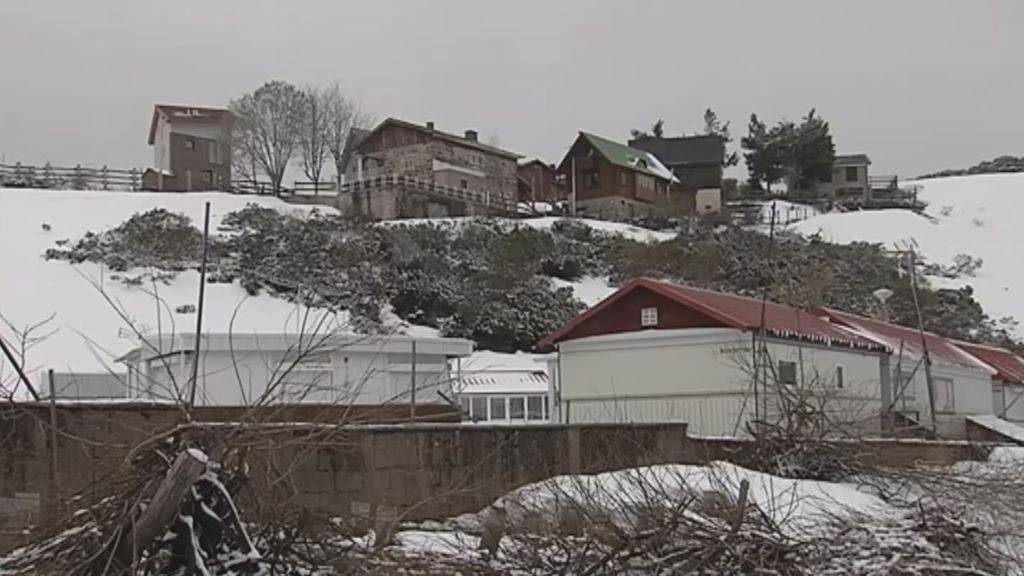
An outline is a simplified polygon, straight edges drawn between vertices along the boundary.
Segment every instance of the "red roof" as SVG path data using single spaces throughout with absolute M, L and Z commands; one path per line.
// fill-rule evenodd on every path
M 1003 382 L 1024 384 L 1024 358 L 1006 349 L 978 344 L 958 341 L 954 341 L 955 345 L 988 365 L 996 371 L 995 377 Z
M 904 354 L 919 358 L 924 356 L 921 335 L 918 329 L 905 327 L 823 307 L 814 309 L 817 314 L 833 322 L 847 327 L 870 339 L 885 345 L 898 354 L 902 347 Z M 950 340 L 930 332 L 923 332 L 930 358 L 935 362 L 964 366 L 979 369 L 988 370 L 984 363 L 959 348 Z
M 835 325 L 812 314 L 790 307 L 757 299 L 698 289 L 647 278 L 639 278 L 633 280 L 599 303 L 573 319 L 546 337 L 539 343 L 544 348 L 563 340 L 577 327 L 597 315 L 630 292 L 639 288 L 646 288 L 681 305 L 706 315 L 726 327 L 747 331 L 760 329 L 762 322 L 768 334 L 776 338 L 791 339 L 830 345 L 881 351 L 889 350 L 886 346 Z

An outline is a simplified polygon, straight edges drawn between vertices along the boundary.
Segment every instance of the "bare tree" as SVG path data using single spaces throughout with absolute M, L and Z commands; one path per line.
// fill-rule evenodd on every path
M 303 94 L 302 122 L 300 127 L 299 142 L 299 155 L 302 168 L 305 175 L 314 185 L 314 194 L 318 194 L 324 166 L 328 156 L 328 140 L 330 136 L 330 113 L 329 108 L 328 91 L 317 87 L 309 86 L 304 89 Z
M 347 97 L 338 85 L 334 84 L 322 91 L 325 116 L 325 137 L 327 149 L 334 163 L 336 176 L 339 182 L 345 171 L 344 161 L 345 157 L 345 151 L 352 129 L 366 127 L 372 123 L 372 118 L 360 109 L 354 101 Z
M 230 103 L 229 108 L 236 117 L 233 134 L 233 143 L 236 155 L 235 165 L 244 168 L 258 166 L 268 178 L 274 193 L 279 194 L 286 169 L 299 143 L 299 128 L 302 124 L 305 98 L 301 90 L 288 83 L 280 81 L 270 81 L 254 92 Z

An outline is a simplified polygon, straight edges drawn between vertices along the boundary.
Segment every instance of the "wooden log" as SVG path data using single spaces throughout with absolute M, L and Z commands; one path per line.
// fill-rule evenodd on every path
M 167 474 L 158 486 L 154 495 L 149 504 L 136 520 L 129 519 L 125 524 L 115 556 L 119 565 L 124 568 L 131 567 L 144 550 L 159 536 L 163 534 L 174 519 L 184 498 L 201 475 L 206 471 L 207 463 L 204 455 L 200 451 L 186 450 L 178 455 Z

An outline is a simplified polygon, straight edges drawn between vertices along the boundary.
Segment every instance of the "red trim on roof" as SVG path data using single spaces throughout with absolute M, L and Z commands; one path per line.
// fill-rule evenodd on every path
M 698 289 L 647 278 L 638 278 L 631 281 L 614 293 L 547 336 L 538 344 L 542 347 L 550 347 L 565 339 L 579 326 L 600 313 L 629 293 L 641 287 L 652 291 L 681 305 L 701 313 L 719 322 L 726 327 L 747 331 L 760 329 L 763 321 L 766 332 L 773 337 L 876 351 L 887 351 L 889 347 L 846 330 L 812 314 L 790 307 L 757 299 Z
M 816 307 L 814 312 L 834 322 L 861 333 L 866 337 L 886 344 L 897 351 L 902 344 L 904 351 L 918 357 L 923 357 L 923 350 L 920 331 L 915 328 L 910 328 L 823 307 Z M 930 332 L 923 332 L 930 358 L 946 363 L 978 369 L 983 369 L 982 362 L 955 346 L 951 340 Z
M 975 357 L 995 370 L 994 378 L 1006 383 L 1024 384 L 1024 358 L 1006 349 L 985 345 L 954 340 L 952 344 Z

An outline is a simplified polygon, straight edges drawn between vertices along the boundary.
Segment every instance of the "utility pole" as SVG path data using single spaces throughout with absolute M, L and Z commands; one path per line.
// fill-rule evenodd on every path
M 411 379 L 410 413 L 410 420 L 415 420 L 416 416 L 416 410 L 417 368 L 417 343 L 415 339 L 412 342 Z
M 189 394 L 188 408 L 189 414 L 194 406 L 198 381 L 198 374 L 205 295 L 206 274 L 208 254 L 208 243 L 210 216 L 210 202 L 206 201 L 204 212 L 204 222 L 202 246 L 202 256 L 200 272 L 198 300 L 193 362 Z
M 937 434 L 937 429 L 935 409 L 935 395 L 931 368 L 932 364 L 925 334 L 923 323 L 923 319 L 918 296 L 918 292 L 916 268 L 916 254 L 912 247 L 907 252 L 908 263 L 910 268 L 912 294 L 918 323 L 918 329 L 922 348 L 927 390 L 932 432 Z

